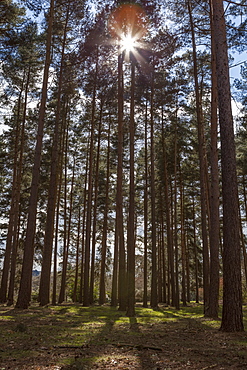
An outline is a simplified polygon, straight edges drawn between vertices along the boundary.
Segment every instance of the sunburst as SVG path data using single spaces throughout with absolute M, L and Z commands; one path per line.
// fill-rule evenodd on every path
M 143 37 L 147 31 L 147 19 L 146 15 L 144 11 L 139 5 L 135 4 L 124 4 L 117 7 L 110 16 L 108 24 L 109 30 L 113 38 L 115 39 L 119 46 L 119 53 L 123 53 L 125 55 L 125 59 L 129 60 L 131 54 L 135 57 L 135 59 L 140 61 L 143 59 L 137 49 L 143 48 L 143 44 L 140 43 L 140 41 Z

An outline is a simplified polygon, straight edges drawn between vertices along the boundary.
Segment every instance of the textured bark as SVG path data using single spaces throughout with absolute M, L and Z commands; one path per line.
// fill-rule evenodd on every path
M 26 237 L 24 244 L 24 253 L 20 285 L 16 307 L 19 308 L 25 309 L 29 307 L 31 296 L 32 272 L 33 265 L 34 245 L 34 241 L 36 226 L 37 205 L 38 201 L 38 194 L 40 171 L 41 158 L 43 135 L 45 112 L 45 108 L 47 96 L 47 91 L 51 53 L 52 30 L 54 13 L 54 0 L 50 0 L 50 10 L 48 18 L 47 43 L 46 44 L 46 57 L 43 80 L 42 93 L 39 114 L 37 138 L 36 143 L 34 161 L 32 172 L 31 192 L 29 202 L 28 217 Z
M 213 18 L 215 34 L 216 56 L 217 75 L 218 97 L 221 149 L 222 185 L 223 209 L 223 307 L 221 329 L 222 331 L 231 332 L 244 330 L 243 324 L 242 301 L 241 270 L 241 255 L 239 231 L 238 198 L 237 178 L 236 169 L 236 157 L 234 137 L 233 120 L 231 105 L 231 98 L 229 72 L 228 52 L 227 47 L 226 29 L 224 15 L 224 8 L 222 0 L 212 0 L 213 8 Z
M 219 294 L 219 240 L 220 232 L 219 209 L 219 181 L 218 158 L 218 131 L 217 108 L 218 104 L 217 99 L 217 88 L 216 65 L 216 61 L 214 37 L 214 29 L 212 15 L 212 6 L 210 1 L 211 17 L 211 148 L 210 152 L 211 156 L 211 174 L 210 219 L 210 287 L 209 304 L 208 309 L 205 313 L 205 315 L 212 318 L 218 318 Z

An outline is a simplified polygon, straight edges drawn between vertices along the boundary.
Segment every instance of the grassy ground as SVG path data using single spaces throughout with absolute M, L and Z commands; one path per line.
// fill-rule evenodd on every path
M 169 307 L 162 306 L 156 311 L 136 306 L 136 317 L 131 319 L 126 317 L 124 313 L 108 306 L 97 306 L 86 308 L 79 305 L 67 304 L 42 308 L 38 306 L 32 306 L 27 310 L 18 310 L 4 306 L 0 306 L 0 370 L 11 369 L 143 369 L 151 370 L 186 369 L 247 369 L 247 333 L 223 333 L 219 331 L 220 322 L 203 318 L 203 305 L 191 305 L 178 311 Z M 247 308 L 244 306 L 245 327 L 247 330 Z

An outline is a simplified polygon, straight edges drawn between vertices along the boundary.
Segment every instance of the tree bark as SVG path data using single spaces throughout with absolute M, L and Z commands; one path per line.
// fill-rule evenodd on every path
M 217 108 L 218 104 L 217 99 L 217 88 L 216 65 L 215 45 L 214 38 L 214 28 L 212 16 L 212 5 L 210 1 L 211 37 L 211 148 L 210 152 L 211 156 L 211 180 L 210 213 L 210 235 L 209 233 L 210 241 L 210 285 L 209 304 L 208 309 L 205 313 L 206 316 L 213 318 L 218 318 L 219 294 L 219 239 L 220 235 L 219 198 L 219 182 L 218 159 L 218 130 Z
M 236 167 L 236 157 L 234 137 L 233 120 L 231 105 L 228 53 L 223 1 L 221 0 L 212 0 L 213 10 L 213 18 L 215 34 L 217 78 L 219 115 L 221 146 L 222 187 L 223 207 L 223 307 L 221 327 L 221 331 L 230 332 L 243 331 L 242 295 L 241 274 L 241 253 L 239 231 L 238 200 L 238 193 Z

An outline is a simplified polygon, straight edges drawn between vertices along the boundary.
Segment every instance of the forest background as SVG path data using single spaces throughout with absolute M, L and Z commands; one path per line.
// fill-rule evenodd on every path
M 226 311 L 224 330 L 243 330 L 241 305 L 246 296 L 247 263 L 245 230 L 247 209 L 246 188 L 246 62 L 241 62 L 240 77 L 231 80 L 232 95 L 227 103 L 228 109 L 234 100 L 239 108 L 239 115 L 229 124 L 223 118 L 223 99 L 229 95 L 227 75 L 219 71 L 220 52 L 226 43 L 221 38 L 224 27 L 218 20 L 226 20 L 227 39 L 230 64 L 236 63 L 230 54 L 246 52 L 246 0 L 224 2 L 170 1 L 137 1 L 131 4 L 119 1 L 18 1 L 3 0 L 0 4 L 1 106 L 3 130 L 0 136 L 1 246 L 2 267 L 1 272 L 0 302 L 26 309 L 34 298 L 44 305 L 72 300 L 87 306 L 97 301 L 102 305 L 107 301 L 134 316 L 135 298 L 155 309 L 160 301 L 177 308 L 193 300 L 203 300 L 206 316 L 218 317 L 218 306 L 224 289 Z M 136 43 L 130 47 L 123 46 L 121 33 L 130 32 Z M 42 273 L 37 287 L 33 283 L 33 263 Z M 226 138 L 230 126 L 235 137 Z M 217 121 L 217 104 L 219 108 L 220 130 Z M 232 311 L 238 312 L 232 321 Z M 225 116 L 232 118 L 230 110 Z M 228 60 L 225 66 L 229 75 Z

